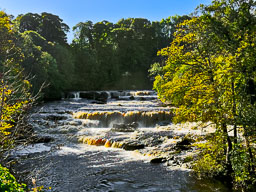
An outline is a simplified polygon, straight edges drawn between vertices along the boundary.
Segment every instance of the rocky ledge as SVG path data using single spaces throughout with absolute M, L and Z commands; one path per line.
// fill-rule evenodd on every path
M 195 144 L 197 144 L 205 141 L 205 137 L 210 134 L 215 130 L 213 126 L 208 126 L 204 129 L 200 128 L 206 126 L 198 123 L 190 123 L 174 125 L 162 126 L 159 125 L 154 128 L 138 128 L 137 123 L 126 124 L 114 124 L 112 128 L 98 134 L 92 135 L 87 135 L 79 136 L 79 142 L 89 145 L 104 146 L 108 148 L 118 148 L 129 151 L 133 151 L 147 158 L 150 163 L 154 164 L 165 163 L 166 166 L 172 166 L 181 167 L 189 169 L 191 168 L 191 164 L 196 157 L 199 151 Z

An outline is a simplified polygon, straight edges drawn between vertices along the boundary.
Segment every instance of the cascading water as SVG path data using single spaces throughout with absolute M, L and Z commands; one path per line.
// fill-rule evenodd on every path
M 74 99 L 80 99 L 80 92 L 74 92 Z
M 170 125 L 172 116 L 170 108 L 163 107 L 159 106 L 155 92 L 151 91 L 86 91 L 67 94 L 74 95 L 62 100 L 45 104 L 36 108 L 30 120 L 37 134 L 43 137 L 49 137 L 54 139 L 49 143 L 41 143 L 18 149 L 13 153 L 20 162 L 18 169 L 30 173 L 27 179 L 35 178 L 38 186 L 52 187 L 52 191 L 66 192 L 71 191 L 185 191 L 229 191 L 224 186 L 212 181 L 199 181 L 189 175 L 188 169 L 166 167 L 162 165 L 149 164 L 150 159 L 135 151 L 127 151 L 115 147 L 114 143 L 130 142 L 129 139 L 138 140 L 147 137 L 147 143 L 143 144 L 144 151 L 158 145 L 153 145 L 154 141 L 152 139 L 156 130 L 161 124 Z M 87 141 L 83 143 L 93 143 L 92 137 L 98 139 L 94 146 L 81 143 L 77 141 Z M 159 141 L 163 141 L 167 139 L 166 135 L 159 136 Z M 103 141 L 106 147 L 102 146 L 96 146 L 97 142 Z M 171 137 L 171 131 L 164 131 L 160 134 L 167 134 Z M 123 129 L 127 130 L 128 126 L 128 132 L 124 132 Z

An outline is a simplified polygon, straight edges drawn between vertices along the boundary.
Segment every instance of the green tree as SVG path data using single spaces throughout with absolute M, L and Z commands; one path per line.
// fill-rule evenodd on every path
M 225 167 L 229 176 L 233 176 L 234 180 L 246 187 L 246 182 L 253 181 L 244 176 L 248 174 L 252 175 L 254 168 L 253 163 L 254 161 L 250 146 L 250 139 L 247 135 L 250 126 L 250 133 L 254 135 L 252 125 L 255 125 L 255 118 L 251 118 L 245 126 L 245 119 L 254 114 L 255 105 L 252 101 L 255 93 L 254 85 L 255 81 L 255 57 L 252 55 L 255 54 L 255 11 L 255 1 L 235 1 L 221 0 L 219 1 L 213 1 L 211 5 L 207 6 L 201 6 L 200 11 L 202 15 L 183 22 L 179 27 L 170 46 L 159 51 L 159 55 L 167 58 L 165 66 L 160 69 L 160 73 L 155 79 L 154 86 L 163 102 L 170 101 L 176 108 L 176 115 L 174 119 L 176 122 L 187 121 L 211 121 L 216 124 L 217 130 L 221 131 L 224 137 L 228 148 L 223 150 L 226 156 Z M 244 154 L 248 156 L 249 161 L 243 165 L 244 173 L 241 168 L 238 169 L 234 160 L 242 155 L 238 153 L 237 126 L 242 126 L 245 135 L 247 146 L 247 152 Z M 234 141 L 233 143 L 227 131 L 227 125 L 233 125 Z M 244 109 L 247 109 L 252 114 L 246 113 Z M 155 66 L 155 70 L 159 70 L 159 67 Z M 151 72 L 155 73 L 152 68 Z
M 54 43 L 65 44 L 67 43 L 67 40 L 66 33 L 69 32 L 69 27 L 64 22 L 63 24 L 63 20 L 59 18 L 59 16 L 44 12 L 40 15 L 38 14 L 28 13 L 24 15 L 20 15 L 16 18 L 16 22 L 18 26 L 20 32 L 22 33 L 26 31 L 34 31 L 38 33 L 42 36 L 48 41 L 50 41 Z

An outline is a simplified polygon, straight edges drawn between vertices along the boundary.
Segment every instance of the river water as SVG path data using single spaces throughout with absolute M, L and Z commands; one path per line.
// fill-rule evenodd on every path
M 116 113 L 122 113 L 125 118 L 127 113 L 145 114 L 135 118 L 139 125 L 139 129 L 155 129 L 156 124 L 169 124 L 166 114 L 163 118 L 163 112 L 168 113 L 169 109 L 159 105 L 155 93 L 148 91 L 143 91 L 137 92 L 133 91 L 117 92 L 108 93 L 107 103 L 101 103 L 94 100 L 80 99 L 78 93 L 74 94 L 73 98 L 47 103 L 37 107 L 31 116 L 30 120 L 35 130 L 38 135 L 53 138 L 54 140 L 48 143 L 40 143 L 17 149 L 14 153 L 19 159 L 20 164 L 18 168 L 28 175 L 25 179 L 30 180 L 34 177 L 37 186 L 52 187 L 47 191 L 69 192 L 92 191 L 155 191 L 188 192 L 186 191 L 198 192 L 231 191 L 217 181 L 199 180 L 190 175 L 190 171 L 186 169 L 166 167 L 164 164 L 151 164 L 148 159 L 131 151 L 126 151 L 122 149 L 108 148 L 101 146 L 91 146 L 77 142 L 80 135 L 96 135 L 109 130 L 113 124 L 108 118 L 109 112 Z M 98 113 L 103 117 L 88 119 L 74 119 L 74 114 L 79 111 L 90 113 Z M 115 123 L 124 123 L 126 118 L 113 120 L 111 119 Z M 153 113 L 150 117 L 154 119 L 154 122 L 149 122 L 147 115 Z M 109 123 L 102 123 L 103 119 Z M 145 118 L 141 122 L 139 118 Z M 158 118 L 155 113 L 159 113 Z

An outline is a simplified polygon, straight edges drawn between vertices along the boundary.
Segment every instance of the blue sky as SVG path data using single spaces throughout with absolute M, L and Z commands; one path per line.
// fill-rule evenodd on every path
M 0 0 L 0 9 L 5 11 L 9 14 L 16 16 L 19 14 L 22 14 L 30 12 L 35 13 L 47 12 L 58 15 L 65 23 L 69 25 L 71 29 L 75 25 L 80 22 L 90 20 L 95 23 L 99 21 L 106 20 L 114 23 L 122 18 L 137 17 L 142 18 L 146 18 L 152 21 L 159 21 L 163 18 L 175 15 L 182 15 L 191 13 L 200 4 L 209 4 L 212 0 Z M 72 31 L 68 36 L 70 42 L 72 38 Z

